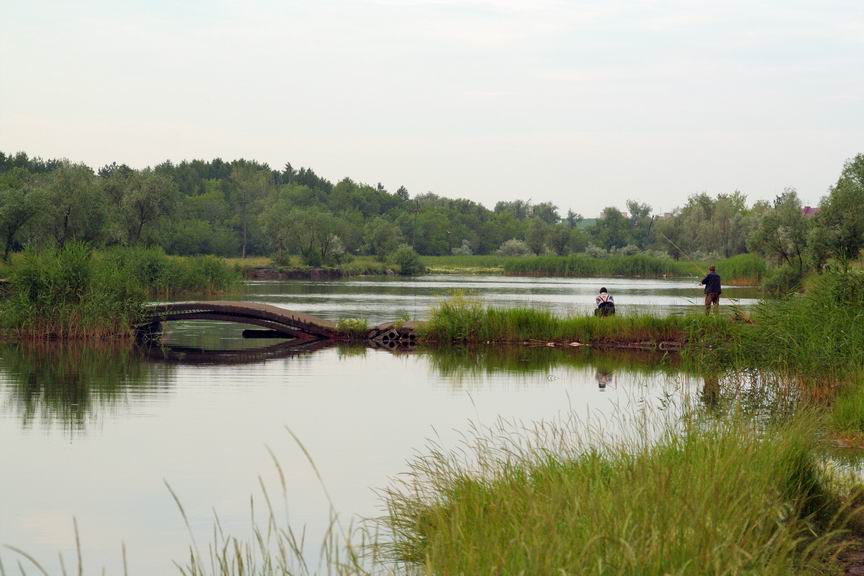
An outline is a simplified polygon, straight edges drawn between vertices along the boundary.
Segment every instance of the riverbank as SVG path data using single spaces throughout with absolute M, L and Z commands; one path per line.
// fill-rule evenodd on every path
M 643 278 L 702 278 L 710 264 L 715 264 L 727 285 L 759 286 L 769 269 L 765 261 L 757 256 L 748 254 L 712 261 L 688 261 L 649 255 L 594 257 L 582 254 L 566 256 L 532 256 L 510 257 L 494 255 L 447 256 L 421 256 L 420 261 L 427 274 L 484 274 L 535 277 L 598 277 Z M 228 263 L 241 269 L 245 278 L 252 280 L 335 280 L 348 277 L 398 275 L 398 267 L 369 256 L 357 256 L 347 263 L 332 267 L 315 267 L 303 265 L 299 258 L 293 257 L 285 264 L 277 264 L 268 258 L 227 259 Z
M 675 260 L 669 257 L 640 254 L 635 255 L 595 257 L 585 254 L 575 254 L 567 256 L 528 256 L 512 257 L 492 255 L 452 256 L 423 256 L 421 261 L 431 273 L 492 274 L 502 274 L 514 276 L 555 277 L 614 277 L 637 278 L 701 278 L 706 272 L 709 265 L 715 264 L 728 285 L 758 286 L 768 271 L 767 263 L 757 255 L 745 254 L 709 261 Z
M 114 339 L 131 338 L 134 334 L 134 327 L 142 317 L 146 302 L 158 299 L 172 299 L 191 294 L 218 294 L 236 287 L 240 279 L 240 271 L 227 265 L 223 259 L 210 256 L 196 257 L 171 257 L 156 249 L 134 248 L 118 248 L 95 252 L 80 244 L 71 244 L 59 250 L 30 251 L 16 255 L 8 269 L 9 279 L 7 294 L 0 302 L 0 335 L 7 338 L 28 339 Z

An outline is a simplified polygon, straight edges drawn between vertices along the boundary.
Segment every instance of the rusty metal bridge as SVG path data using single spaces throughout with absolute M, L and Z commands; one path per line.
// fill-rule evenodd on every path
M 138 328 L 142 331 L 157 331 L 161 323 L 175 321 L 200 320 L 211 320 L 256 325 L 300 341 L 331 340 L 337 338 L 336 323 L 268 304 L 237 301 L 216 301 L 214 302 L 185 302 L 151 305 L 147 310 L 147 315 Z

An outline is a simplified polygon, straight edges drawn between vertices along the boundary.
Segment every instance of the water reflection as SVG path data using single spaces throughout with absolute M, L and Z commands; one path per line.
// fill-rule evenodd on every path
M 231 347 L 254 345 L 231 332 L 219 341 L 195 340 L 192 327 L 179 326 L 167 340 L 177 346 L 146 348 L 120 347 L 0 346 L 0 462 L 16 464 L 3 470 L 4 490 L 0 495 L 0 542 L 9 542 L 43 558 L 56 558 L 57 549 L 68 544 L 69 518 L 76 516 L 84 529 L 85 557 L 119 574 L 113 546 L 125 539 L 131 550 L 130 574 L 162 574 L 171 570 L 170 560 L 183 557 L 187 538 L 162 479 L 178 489 L 199 541 L 206 541 L 215 507 L 225 528 L 236 533 L 248 528 L 248 494 L 257 488 L 259 475 L 272 469 L 270 445 L 284 468 L 292 525 L 307 527 L 309 535 L 326 533 L 331 505 L 320 489 L 323 477 L 338 513 L 346 520 L 379 515 L 381 503 L 374 491 L 405 470 L 405 462 L 432 437 L 443 446 L 456 446 L 468 423 L 534 422 L 567 414 L 589 415 L 612 433 L 616 414 L 652 405 L 662 410 L 670 398 L 695 397 L 703 381 L 683 368 L 678 357 L 640 352 L 598 353 L 585 349 L 533 347 L 444 348 L 395 353 L 362 347 L 331 347 L 310 352 L 266 340 L 264 353 Z M 285 431 L 287 425 L 315 459 L 316 471 Z M 310 538 L 307 552 L 313 558 L 321 544 Z M 75 443 L 52 429 L 74 430 Z
M 42 344 L 11 345 L 0 348 L 0 391 L 5 391 L 4 412 L 13 412 L 20 420 L 23 427 L 28 428 L 38 422 L 47 426 L 56 424 L 68 431 L 81 431 L 98 419 L 100 413 L 127 403 L 141 394 L 167 391 L 171 385 L 171 367 L 150 364 L 140 349 L 129 345 L 111 346 Z

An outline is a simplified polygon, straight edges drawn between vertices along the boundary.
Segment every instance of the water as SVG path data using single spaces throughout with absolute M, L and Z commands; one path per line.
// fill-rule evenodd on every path
M 587 279 L 565 278 L 536 278 L 466 275 L 430 275 L 411 279 L 379 277 L 330 281 L 251 282 L 243 298 L 277 305 L 335 320 L 344 317 L 366 318 L 371 324 L 391 320 L 405 314 L 414 319 L 426 318 L 432 306 L 455 290 L 461 290 L 497 307 L 532 306 L 548 309 L 558 314 L 584 314 L 593 312 L 595 297 L 601 287 L 606 287 L 615 299 L 617 311 L 622 314 L 634 313 L 664 315 L 700 311 L 704 303 L 702 288 L 693 281 L 598 278 Z M 745 307 L 756 304 L 760 290 L 746 287 L 724 287 L 723 305 L 733 304 Z
M 287 513 L 293 527 L 306 527 L 306 550 L 315 559 L 328 521 L 330 507 L 315 469 L 285 428 L 290 429 L 309 451 L 344 524 L 383 514 L 376 491 L 408 468 L 406 463 L 432 439 L 446 447 L 457 447 L 468 424 L 492 425 L 500 418 L 528 423 L 574 412 L 614 428 L 614 415 L 650 406 L 662 411 L 670 399 L 699 394 L 704 380 L 680 371 L 671 360 L 641 355 L 592 355 L 586 350 L 533 348 L 425 351 L 397 354 L 363 348 L 331 347 L 307 353 L 278 352 L 269 357 L 236 357 L 228 364 L 207 363 L 205 356 L 184 362 L 129 346 L 95 348 L 62 346 L 26 347 L 0 346 L 0 511 L 0 543 L 20 546 L 56 570 L 58 551 L 71 558 L 73 547 L 72 517 L 80 527 L 87 573 L 96 573 L 103 564 L 113 574 L 120 573 L 120 542 L 126 542 L 131 574 L 176 574 L 171 561 L 185 558 L 189 537 L 164 481 L 169 482 L 183 502 L 199 543 L 207 542 L 216 509 L 225 530 L 240 536 L 250 535 L 249 496 L 260 493 L 259 478 L 278 495 L 277 475 L 268 445 L 287 474 Z M 419 316 L 433 299 L 461 281 L 441 277 L 414 281 L 294 282 L 250 285 L 246 298 L 267 301 L 332 318 L 363 315 L 374 321 L 394 318 L 400 301 Z M 560 310 L 590 293 L 580 282 L 469 277 L 465 280 L 490 302 L 529 304 Z M 249 346 L 236 326 L 203 322 L 172 325 L 165 343 L 216 349 Z M 627 281 L 628 287 L 603 281 L 616 296 L 657 310 L 687 308 L 683 287 L 677 283 Z M 0 551 L 9 568 L 15 553 Z

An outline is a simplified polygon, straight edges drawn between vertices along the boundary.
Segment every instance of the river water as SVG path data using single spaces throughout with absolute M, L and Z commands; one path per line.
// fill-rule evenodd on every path
M 306 529 L 305 551 L 314 559 L 329 523 L 330 507 L 324 487 L 344 525 L 383 514 L 379 490 L 408 469 L 407 462 L 431 440 L 448 449 L 459 446 L 464 430 L 505 420 L 525 423 L 574 413 L 610 427 L 615 415 L 650 405 L 661 411 L 669 399 L 698 394 L 706 384 L 701 377 L 678 370 L 674 359 L 640 355 L 592 355 L 588 350 L 535 348 L 417 351 L 401 354 L 358 347 L 332 347 L 296 354 L 287 349 L 268 356 L 241 355 L 214 363 L 205 353 L 179 361 L 162 351 L 125 346 L 108 347 L 3 345 L 0 352 L 0 543 L 22 548 L 59 573 L 58 552 L 66 555 L 68 567 L 74 550 L 73 516 L 79 523 L 86 572 L 121 574 L 121 542 L 127 547 L 130 575 L 176 574 L 172 561 L 185 559 L 190 538 L 165 482 L 173 488 L 188 513 L 195 537 L 206 548 L 216 510 L 224 530 L 239 536 L 251 536 L 250 495 L 260 494 L 260 480 L 278 494 L 278 475 L 269 450 L 281 464 L 287 483 L 286 509 L 291 526 Z M 622 312 L 678 313 L 694 306 L 699 290 L 680 282 L 600 280 L 585 281 L 446 276 L 410 281 L 384 279 L 321 283 L 309 282 L 251 283 L 242 297 L 272 303 L 333 319 L 361 316 L 373 322 L 393 319 L 403 313 L 422 318 L 437 298 L 456 287 L 468 288 L 493 305 L 533 305 L 567 313 L 588 309 L 595 285 L 605 284 L 621 303 Z M 236 349 L 253 345 L 240 337 L 241 326 L 192 321 L 169 327 L 165 344 L 214 349 Z M 0 548 L 0 557 L 9 569 L 21 556 Z M 312 465 L 290 429 L 314 461 Z M 740 303 L 750 304 L 745 290 Z

